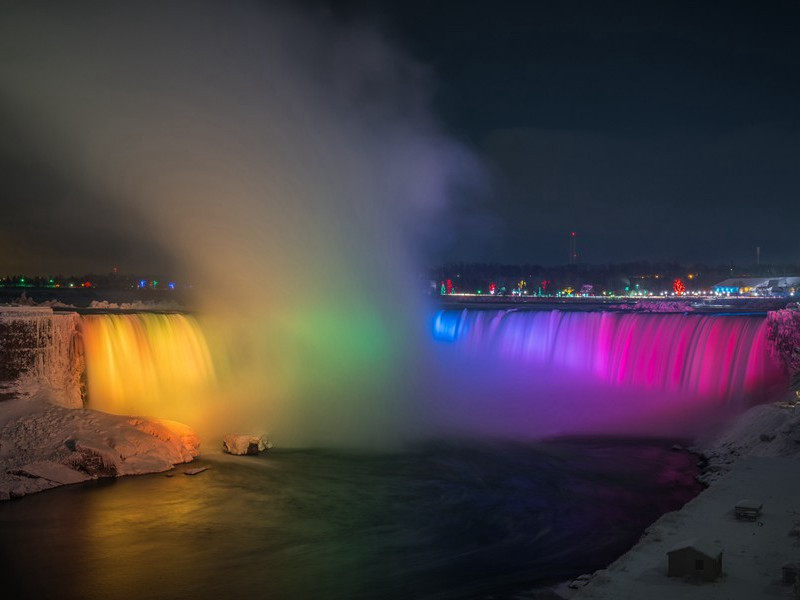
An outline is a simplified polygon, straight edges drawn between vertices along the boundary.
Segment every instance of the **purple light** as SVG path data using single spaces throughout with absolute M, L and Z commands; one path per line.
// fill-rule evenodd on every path
M 593 312 L 464 310 L 438 312 L 433 320 L 433 338 L 439 343 L 441 372 L 459 400 L 444 407 L 448 420 L 468 423 L 470 428 L 497 433 L 528 432 L 532 435 L 608 431 L 685 433 L 710 414 L 732 413 L 751 404 L 769 400 L 788 383 L 788 377 L 771 350 L 765 317 L 738 316 Z

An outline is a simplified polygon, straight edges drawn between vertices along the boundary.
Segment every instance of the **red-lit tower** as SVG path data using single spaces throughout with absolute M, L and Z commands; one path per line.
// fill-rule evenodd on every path
M 571 231 L 569 239 L 569 264 L 573 265 L 577 263 L 578 258 L 577 249 L 577 235 L 575 231 Z

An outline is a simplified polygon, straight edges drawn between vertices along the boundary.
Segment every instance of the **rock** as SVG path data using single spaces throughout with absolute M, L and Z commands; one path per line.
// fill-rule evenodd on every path
M 45 394 L 33 398 L 21 397 L 3 404 L 3 409 L 16 411 L 20 416 L 0 424 L 0 437 L 3 441 L 3 451 L 0 455 L 0 501 L 22 496 L 61 485 L 71 484 L 98 478 L 170 471 L 176 464 L 190 462 L 198 454 L 200 439 L 189 426 L 170 421 L 113 415 L 86 409 L 69 409 L 51 403 Z
M 209 469 L 208 465 L 203 467 L 200 467 L 189 469 L 185 471 L 184 472 L 185 475 L 192 476 L 199 474 Z
M 14 470 L 12 474 L 19 475 L 27 477 L 42 478 L 58 484 L 66 485 L 83 482 L 93 478 L 86 473 L 80 472 L 65 465 L 50 461 L 41 461 L 28 464 Z
M 592 578 L 594 574 L 584 574 L 579 576 L 569 583 L 568 586 L 571 589 L 579 589 L 586 586 Z
M 760 435 L 760 441 L 763 442 L 769 442 L 773 441 L 776 437 L 773 433 L 773 435 L 763 433 L 761 434 Z
M 256 455 L 272 447 L 266 440 L 264 436 L 245 435 L 235 434 L 224 436 L 223 443 L 223 451 L 230 454 L 237 455 Z
M 146 419 L 140 418 L 130 418 L 129 423 L 138 430 L 155 437 L 171 445 L 182 460 L 177 462 L 189 462 L 199 455 L 200 439 L 197 433 L 190 426 L 171 420 L 150 418 Z

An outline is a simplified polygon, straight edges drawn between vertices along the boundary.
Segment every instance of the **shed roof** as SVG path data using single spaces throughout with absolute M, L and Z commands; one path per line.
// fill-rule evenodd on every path
M 687 549 L 693 549 L 709 558 L 716 559 L 723 553 L 722 547 L 715 543 L 693 538 L 681 542 L 668 550 L 666 554 L 669 554 Z

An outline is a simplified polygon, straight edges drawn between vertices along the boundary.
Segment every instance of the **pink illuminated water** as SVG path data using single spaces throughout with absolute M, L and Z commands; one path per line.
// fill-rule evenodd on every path
M 447 369 L 458 371 L 458 379 L 449 385 L 470 413 L 483 415 L 471 422 L 498 432 L 560 433 L 598 431 L 690 433 L 700 421 L 712 414 L 731 414 L 753 403 L 767 401 L 786 386 L 788 378 L 771 349 L 764 317 L 745 315 L 637 314 L 617 312 L 589 312 L 482 310 L 437 312 L 432 329 Z M 495 414 L 482 409 L 489 401 Z M 456 403 L 450 403 L 444 412 L 453 411 Z M 461 423 L 470 419 L 456 417 Z

